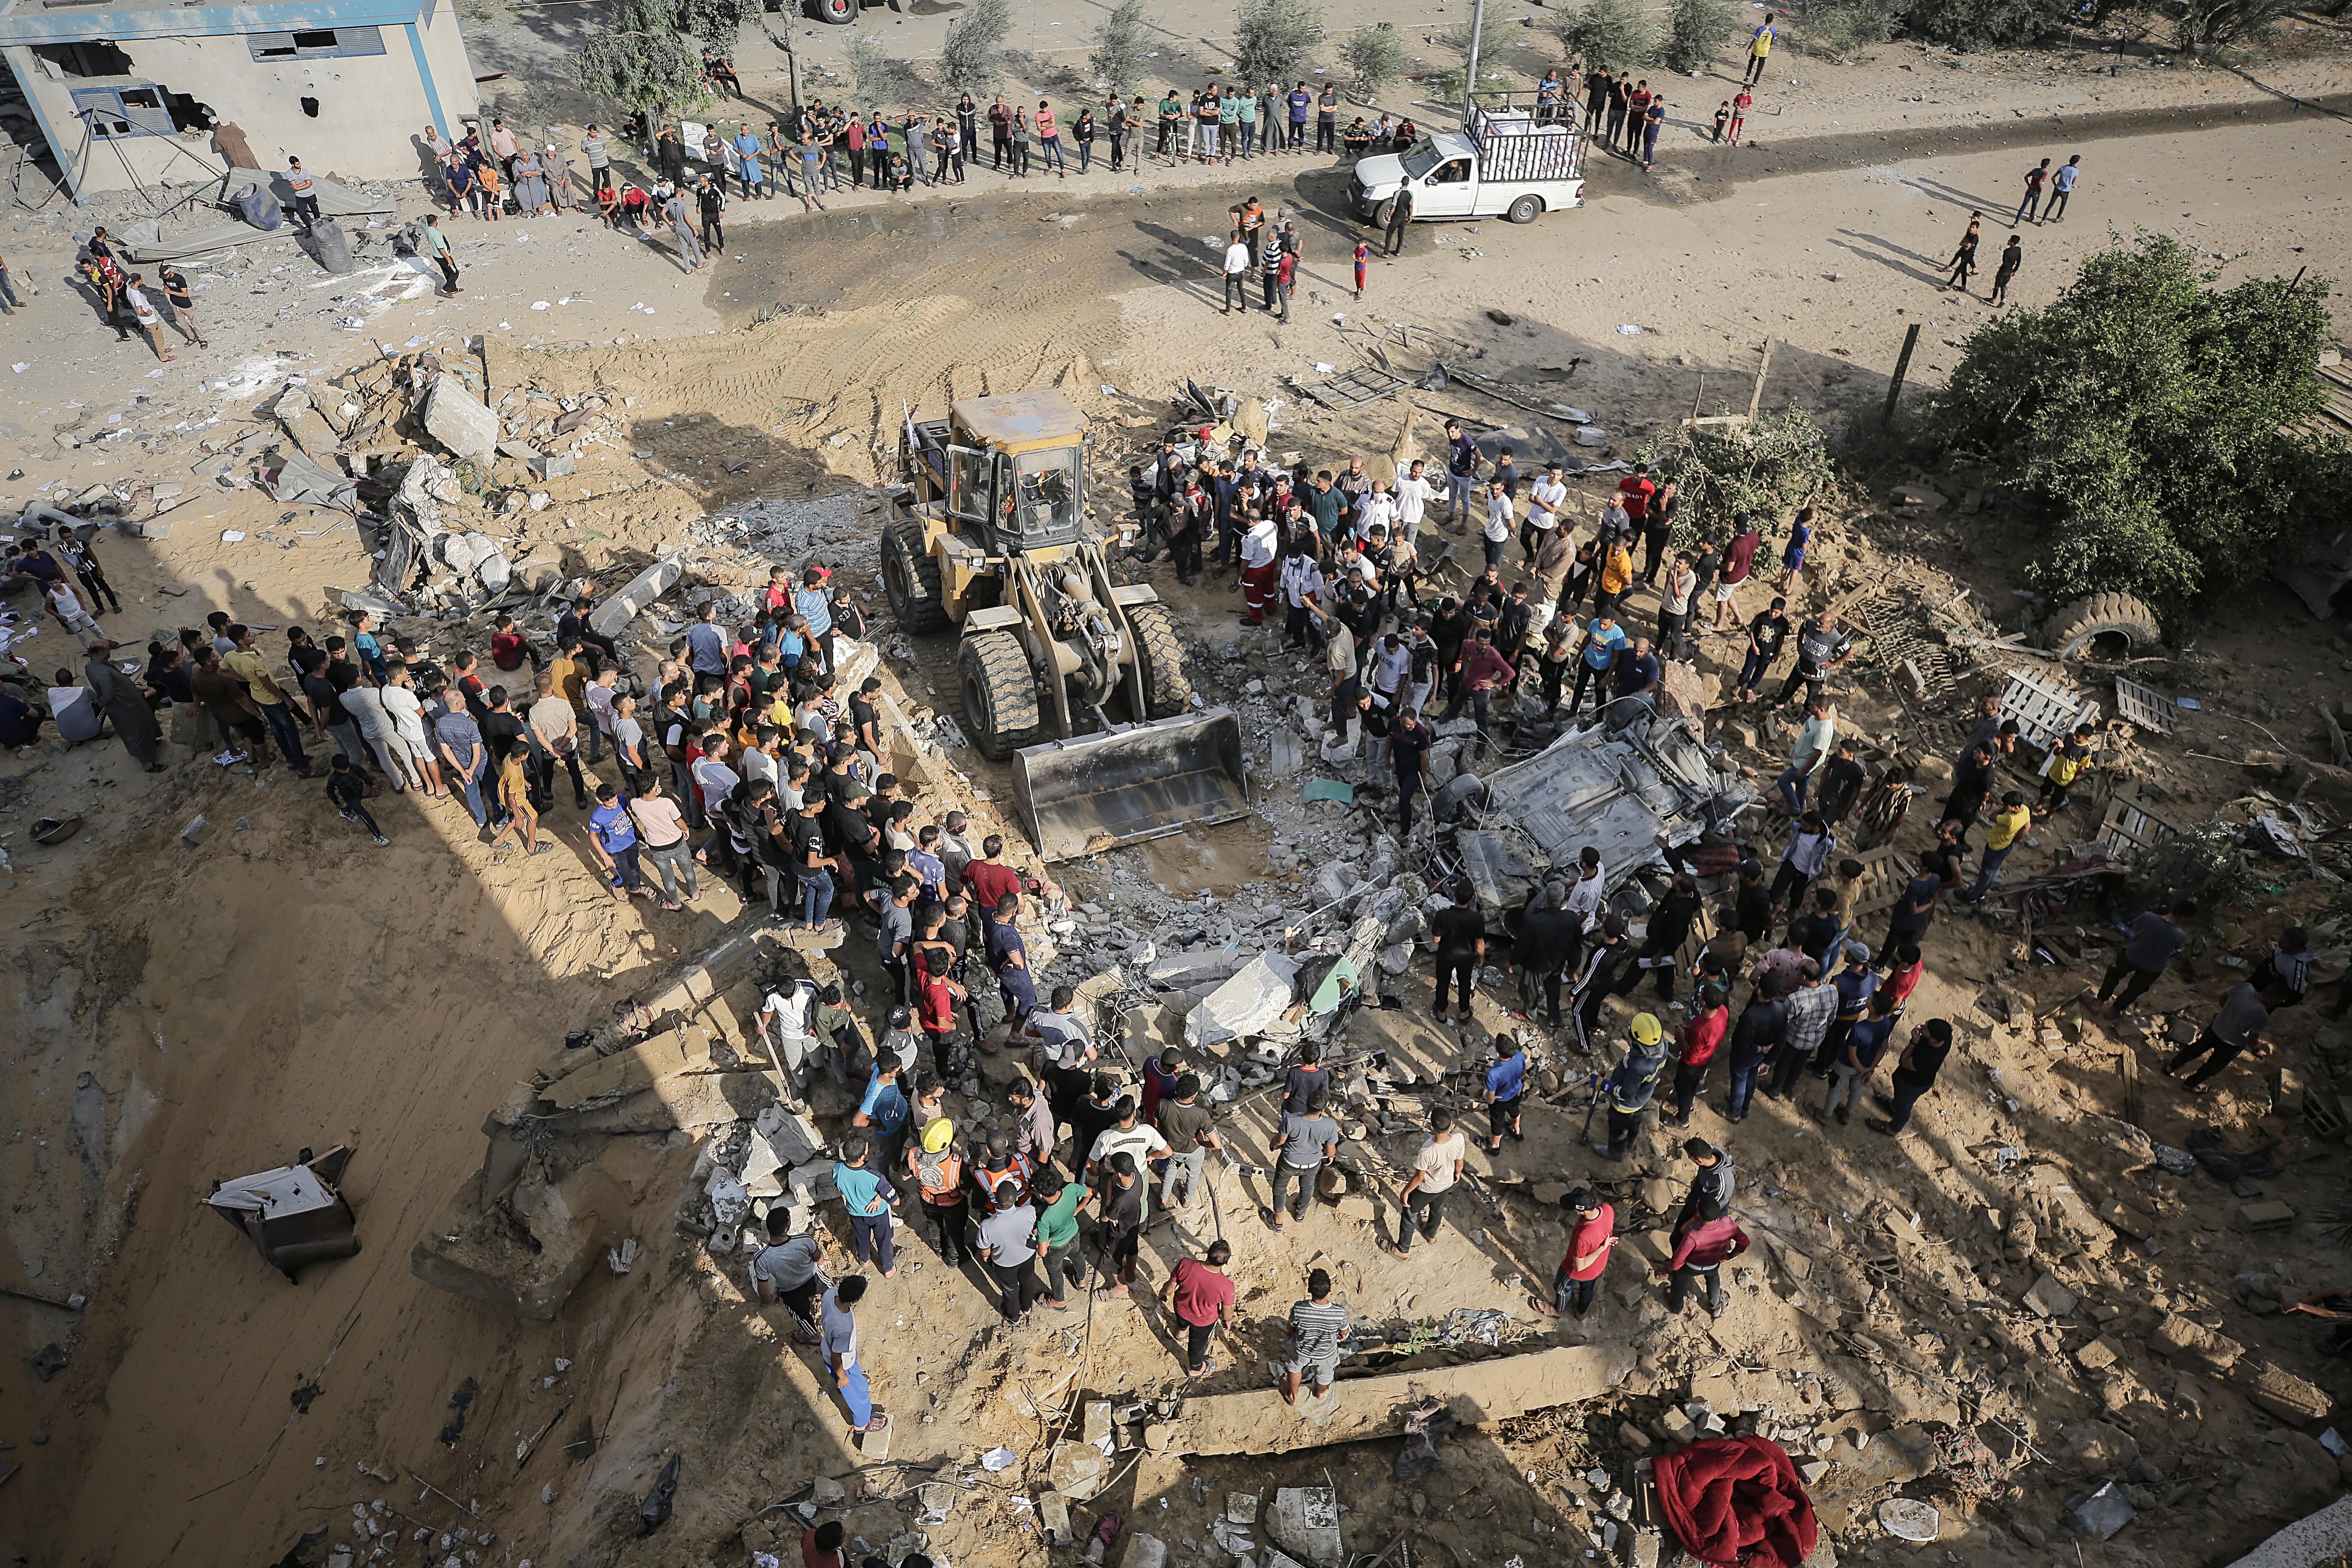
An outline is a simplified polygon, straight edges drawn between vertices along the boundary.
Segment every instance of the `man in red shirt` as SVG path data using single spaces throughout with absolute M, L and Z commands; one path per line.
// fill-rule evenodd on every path
M 800 1546 L 804 1568 L 843 1568 L 842 1548 L 846 1535 L 845 1526 L 840 1521 L 830 1521 L 804 1531 Z
M 1704 1285 L 1706 1309 L 1711 1318 L 1720 1318 L 1727 1305 L 1719 1277 L 1720 1264 L 1748 1249 L 1751 1239 L 1713 1198 L 1703 1200 L 1692 1224 L 1681 1232 L 1670 1260 L 1657 1271 L 1669 1279 L 1666 1304 L 1671 1312 L 1681 1314 L 1687 1293 Z
M 1895 956 L 1895 962 L 1880 989 L 1891 995 L 1898 1014 L 1924 975 L 1924 958 L 1916 942 L 1905 942 L 1897 948 Z
M 1708 1067 L 1727 1035 L 1729 1019 L 1727 989 L 1720 984 L 1704 984 L 1698 988 L 1695 1008 L 1683 1028 L 1673 1089 L 1675 1103 L 1673 1113 L 1662 1118 L 1668 1126 L 1687 1128 L 1691 1106 L 1703 1089 Z
M 1634 535 L 1638 536 L 1644 528 L 1651 501 L 1656 491 L 1656 483 L 1649 477 L 1648 465 L 1638 462 L 1632 472 L 1620 479 L 1617 489 Z
M 1749 516 L 1742 513 L 1735 518 L 1737 532 L 1724 554 L 1720 574 L 1713 591 L 1713 631 L 1739 630 L 1743 624 L 1735 592 L 1751 574 L 1755 554 L 1760 542 L 1760 531 Z
M 518 632 L 514 619 L 510 615 L 501 615 L 497 620 L 490 642 L 493 663 L 499 670 L 510 672 L 519 669 L 527 657 L 536 670 L 539 662 L 525 638 Z
M 1205 1354 L 1218 1323 L 1232 1328 L 1235 1303 L 1234 1282 L 1222 1271 L 1231 1257 L 1231 1246 L 1222 1238 L 1211 1244 L 1202 1259 L 1181 1258 L 1159 1294 L 1161 1306 L 1171 1308 L 1187 1331 L 1186 1363 L 1188 1377 L 1201 1378 L 1214 1369 L 1214 1362 Z
M 1018 872 L 1003 862 L 1003 840 L 1001 835 L 991 835 L 983 841 L 982 857 L 966 864 L 961 880 L 974 896 L 974 907 L 982 911 L 983 921 L 993 921 L 1000 902 L 1008 896 L 1015 900 L 1014 920 L 1017 923 L 1024 888 Z
M 1613 1247 L 1614 1210 L 1589 1187 L 1579 1187 L 1563 1196 L 1559 1203 L 1569 1220 L 1570 1241 L 1555 1279 L 1553 1300 L 1529 1296 L 1530 1304 L 1548 1316 L 1570 1313 L 1581 1320 L 1591 1306 Z

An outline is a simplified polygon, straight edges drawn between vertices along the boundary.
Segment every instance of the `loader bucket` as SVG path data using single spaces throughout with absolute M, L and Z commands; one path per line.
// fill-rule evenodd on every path
M 1114 732 L 1035 745 L 1015 752 L 1014 790 L 1019 816 L 1044 859 L 1067 859 L 1199 826 L 1238 820 L 1250 810 L 1243 768 L 1240 723 L 1232 710 L 1218 708 L 1201 714 L 1131 726 Z

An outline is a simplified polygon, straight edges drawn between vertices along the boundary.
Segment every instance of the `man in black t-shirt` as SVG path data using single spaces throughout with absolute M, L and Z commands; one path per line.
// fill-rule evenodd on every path
M 1933 1018 L 1914 1030 L 1889 1082 L 1893 1094 L 1874 1096 L 1890 1113 L 1886 1120 L 1872 1119 L 1867 1124 L 1874 1131 L 1892 1137 L 1905 1130 L 1916 1101 L 1932 1088 L 1940 1068 L 1952 1047 L 1952 1029 L 1948 1020 Z
M 1474 906 L 1474 895 L 1466 886 L 1456 889 L 1454 907 L 1435 914 L 1432 922 L 1436 949 L 1435 963 L 1436 991 L 1433 1014 L 1440 1026 L 1447 1022 L 1446 999 L 1449 984 L 1458 974 L 1460 1023 L 1466 1025 L 1472 1021 L 1472 992 L 1477 969 L 1485 956 L 1485 921 Z
M 1321 1047 L 1310 1040 L 1300 1047 L 1300 1061 L 1287 1069 L 1284 1082 L 1285 1090 L 1281 1109 L 1286 1113 L 1309 1114 L 1320 1109 L 1330 1098 L 1330 1073 L 1319 1065 Z
M 1421 721 L 1418 710 L 1408 707 L 1398 721 L 1391 726 L 1386 742 L 1391 771 L 1395 778 L 1399 802 L 1399 838 L 1410 844 L 1413 824 L 1413 802 L 1422 786 L 1433 734 Z

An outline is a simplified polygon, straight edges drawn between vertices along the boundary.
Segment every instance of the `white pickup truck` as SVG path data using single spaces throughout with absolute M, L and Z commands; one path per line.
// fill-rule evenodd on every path
M 1539 120 L 1537 109 L 1504 103 L 1491 106 L 1477 100 L 1510 98 L 1509 93 L 1477 94 L 1463 132 L 1435 132 L 1401 154 L 1369 155 L 1356 163 L 1349 186 L 1349 202 L 1360 221 L 1387 225 L 1399 191 L 1410 188 L 1413 220 L 1459 219 L 1499 216 L 1524 225 L 1547 210 L 1581 205 L 1584 136 L 1566 122 Z

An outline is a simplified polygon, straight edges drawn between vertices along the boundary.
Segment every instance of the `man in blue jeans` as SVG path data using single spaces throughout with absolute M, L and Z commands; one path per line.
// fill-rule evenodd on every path
M 877 1418 L 872 1405 L 866 1377 L 857 1360 L 856 1331 L 852 1310 L 864 1296 L 867 1281 L 862 1274 L 845 1279 L 824 1295 L 821 1307 L 822 1350 L 854 1429 L 869 1430 L 887 1423 L 887 1416 Z
M 892 1208 L 902 1200 L 887 1178 L 870 1166 L 871 1141 L 862 1134 L 854 1134 L 842 1141 L 841 1158 L 833 1164 L 831 1172 L 835 1189 L 844 1201 L 852 1227 L 855 1254 L 861 1267 L 871 1259 L 879 1263 L 883 1277 L 889 1278 L 896 1274 L 896 1258 L 890 1216 Z
M 1790 816 L 1804 813 L 1810 779 L 1825 764 L 1835 743 L 1836 727 L 1827 695 L 1816 695 L 1808 702 L 1808 718 L 1800 730 L 1790 753 L 1790 765 L 1776 777 L 1759 798 L 1762 800 L 1778 791 Z
M 1778 1047 L 1785 1028 L 1785 1007 L 1780 997 L 1784 982 L 1778 973 L 1765 974 L 1734 1027 L 1728 1049 L 1729 1086 L 1726 1120 L 1737 1124 L 1748 1112 L 1761 1066 Z

